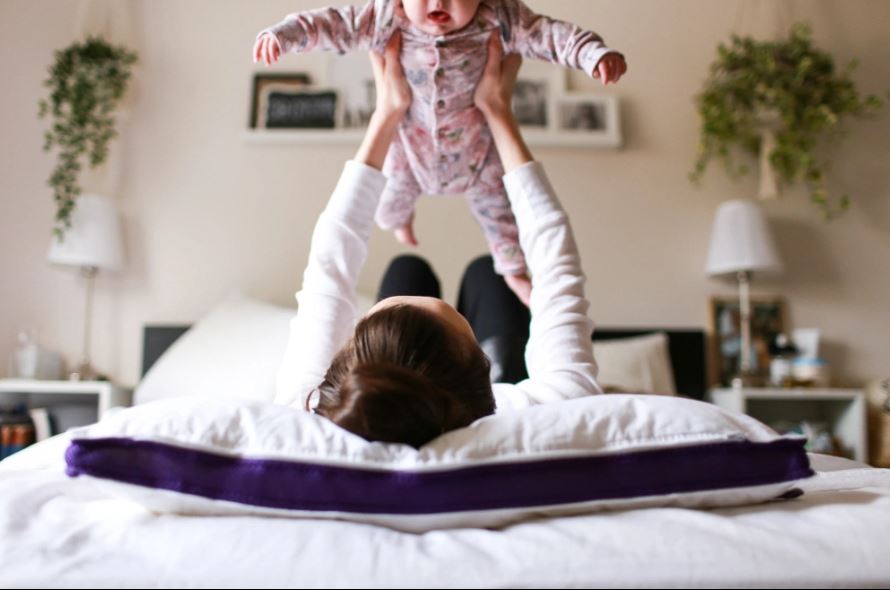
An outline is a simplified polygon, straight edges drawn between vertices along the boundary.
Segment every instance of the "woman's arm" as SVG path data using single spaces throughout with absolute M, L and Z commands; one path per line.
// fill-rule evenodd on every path
M 318 219 L 313 233 L 308 264 L 304 273 L 302 288 L 296 295 L 299 305 L 297 314 L 291 322 L 289 341 L 277 376 L 276 403 L 304 408 L 309 394 L 323 379 L 332 359 L 352 334 L 356 317 L 356 282 L 367 256 L 367 245 L 372 229 L 374 214 L 386 181 L 380 170 L 399 123 L 410 103 L 410 96 L 398 59 L 401 39 L 396 34 L 387 45 L 384 56 L 372 54 L 378 102 L 365 137 L 354 159 L 348 162 L 326 207 Z
M 522 58 L 514 54 L 503 60 L 500 45 L 494 36 L 489 46 L 489 61 L 476 92 L 476 104 L 486 117 L 505 170 L 504 182 L 519 229 L 520 241 L 532 278 L 530 336 L 525 355 L 529 378 L 516 386 L 526 399 L 499 397 L 499 407 L 505 403 L 515 406 L 561 400 L 602 392 L 596 380 L 597 368 L 593 355 L 591 339 L 594 324 L 587 315 L 589 304 L 584 295 L 584 277 L 569 220 L 546 177 L 542 166 L 536 162 L 522 138 L 510 108 L 510 98 Z

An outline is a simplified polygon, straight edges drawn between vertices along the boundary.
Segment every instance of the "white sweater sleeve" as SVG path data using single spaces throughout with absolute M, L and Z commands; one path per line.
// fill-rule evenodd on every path
M 589 304 L 584 295 L 585 278 L 581 270 L 580 259 L 568 218 L 557 198 L 541 164 L 530 162 L 505 174 L 504 180 L 510 202 L 519 229 L 520 243 L 526 257 L 532 279 L 530 335 L 525 355 L 529 378 L 515 385 L 496 384 L 494 388 L 499 410 L 603 393 L 596 380 L 597 368 L 593 354 L 591 338 L 594 324 L 587 314 Z
M 308 264 L 304 273 L 302 288 L 296 295 L 299 306 L 296 316 L 291 320 L 289 339 L 277 378 L 275 403 L 305 408 L 306 397 L 321 383 L 334 356 L 351 336 L 356 319 L 356 282 L 367 256 L 367 243 L 371 233 L 374 214 L 386 182 L 385 176 L 378 170 L 357 162 L 348 161 L 332 196 L 317 222 L 313 233 Z

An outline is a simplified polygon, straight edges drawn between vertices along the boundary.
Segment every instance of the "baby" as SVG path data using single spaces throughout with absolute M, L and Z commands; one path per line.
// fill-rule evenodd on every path
M 482 228 L 495 262 L 495 269 L 526 304 L 530 290 L 524 258 L 518 243 L 518 232 L 501 178 L 504 173 L 481 112 L 474 106 L 473 95 L 487 60 L 487 46 L 493 30 L 498 32 L 505 52 L 583 70 L 605 84 L 617 81 L 627 69 L 622 55 L 605 47 L 600 36 L 571 24 L 533 13 L 521 0 L 372 0 L 362 7 L 327 8 L 291 14 L 278 24 L 259 33 L 254 50 L 254 60 L 275 63 L 283 52 L 304 52 L 316 49 L 339 51 L 370 50 L 381 52 L 395 31 L 401 34 L 401 62 L 413 95 L 412 104 L 389 151 L 384 168 L 388 183 L 374 218 L 382 229 L 394 229 L 397 240 L 416 246 L 413 230 L 414 204 L 421 194 L 465 194 L 472 212 Z

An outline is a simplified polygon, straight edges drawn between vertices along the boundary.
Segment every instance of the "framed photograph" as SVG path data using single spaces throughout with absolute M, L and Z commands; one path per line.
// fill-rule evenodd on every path
M 554 98 L 565 90 L 565 69 L 559 66 L 545 62 L 526 60 L 522 65 L 515 85 L 512 103 L 514 115 L 521 127 L 533 130 L 544 130 L 553 129 L 555 121 Z
M 737 374 L 740 366 L 741 344 L 740 317 L 740 306 L 738 297 L 729 297 L 715 296 L 710 299 L 709 319 L 711 339 L 711 352 L 712 360 L 710 364 L 713 369 L 712 382 L 725 386 L 729 386 L 733 377 Z M 752 372 L 764 376 L 769 374 L 769 346 L 778 333 L 788 333 L 786 322 L 786 304 L 782 297 L 753 297 L 751 301 L 751 346 Z
M 259 127 L 265 129 L 334 129 L 339 118 L 338 107 L 338 94 L 335 90 L 317 89 L 308 89 L 295 90 L 270 84 L 260 93 L 259 117 Z
M 311 85 L 311 79 L 309 75 L 305 73 L 278 73 L 272 74 L 258 73 L 254 75 L 251 101 L 250 120 L 250 128 L 254 129 L 259 127 L 259 123 L 261 118 L 261 98 L 263 94 L 267 94 L 269 85 L 273 85 L 281 89 L 295 91 L 307 88 Z
M 336 127 L 346 129 L 358 129 L 367 127 L 376 102 L 376 92 L 370 60 L 366 52 L 355 52 L 341 55 L 332 54 L 328 66 L 327 85 L 337 90 L 341 105 Z
M 601 139 L 604 145 L 619 145 L 621 141 L 620 122 L 617 96 L 581 93 L 563 93 L 555 98 L 555 129 L 558 133 L 566 135 L 584 136 L 591 139 L 595 137 Z

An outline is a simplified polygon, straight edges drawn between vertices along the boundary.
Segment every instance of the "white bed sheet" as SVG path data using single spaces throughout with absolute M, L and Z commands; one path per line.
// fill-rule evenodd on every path
M 803 498 L 750 507 L 704 511 L 673 508 L 654 508 L 535 520 L 498 530 L 462 529 L 416 535 L 347 522 L 249 517 L 192 517 L 155 515 L 126 500 L 105 497 L 84 480 L 64 476 L 62 453 L 68 442 L 62 435 L 41 443 L 0 464 L 0 587 L 253 587 L 558 587 L 857 586 L 890 586 L 890 470 L 873 469 L 848 461 L 812 456 L 819 475 L 807 482 Z

